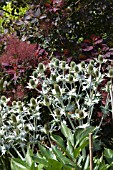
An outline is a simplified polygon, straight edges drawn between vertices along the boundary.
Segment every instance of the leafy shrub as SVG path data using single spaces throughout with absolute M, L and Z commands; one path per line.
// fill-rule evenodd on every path
M 91 35 L 90 39 L 85 39 L 80 43 L 79 44 L 79 48 L 81 48 L 76 50 L 79 52 L 79 58 L 77 59 L 84 60 L 92 58 L 98 58 L 98 55 L 102 55 L 103 58 L 106 58 L 111 59 L 113 54 L 112 48 L 109 48 L 107 44 L 106 40 L 99 36 L 97 36 L 93 34 L 94 35 Z M 80 55 L 80 51 L 81 50 L 81 53 Z
M 11 36 L 5 36 L 3 40 L 2 38 L 2 42 L 5 41 L 6 45 L 5 51 L 2 54 L 0 58 L 1 72 L 1 76 L 0 74 L 1 80 L 1 95 L 5 95 L 12 98 L 12 100 L 19 100 L 19 99 L 23 100 L 27 94 L 27 90 L 24 88 L 27 84 L 29 77 L 33 70 L 37 66 L 39 62 L 44 62 L 42 63 L 47 64 L 49 61 L 48 53 L 43 49 L 39 48 L 41 47 L 35 44 L 29 44 L 26 42 L 20 41 L 17 37 Z
M 81 49 L 79 41 L 83 39 L 85 40 L 89 39 L 92 34 L 96 35 L 102 42 L 101 38 L 106 36 L 106 41 L 111 47 L 112 41 L 112 2 L 111 0 L 102 2 L 98 2 L 94 0 L 92 2 L 86 1 L 74 1 L 70 0 L 66 1 L 62 0 L 56 1 L 57 0 L 46 1 L 46 0 L 40 3 L 39 1 L 32 1 L 32 4 L 29 0 L 25 2 L 21 1 L 17 1 L 11 2 L 11 11 L 19 10 L 17 9 L 21 6 L 26 9 L 28 4 L 29 7 L 24 16 L 18 18 L 16 21 L 13 18 L 16 16 L 12 16 L 10 24 L 3 25 L 3 29 L 9 30 L 9 32 L 15 32 L 19 38 L 40 44 L 44 49 L 49 52 L 49 55 L 59 57 L 63 59 L 66 59 L 78 61 L 79 57 L 81 58 L 81 51 L 86 49 L 85 56 L 87 56 L 88 51 L 88 55 L 98 53 L 103 53 L 109 55 L 113 52 L 108 50 L 109 47 L 104 43 L 95 44 L 95 40 L 93 43 L 90 39 L 91 44 L 85 41 L 86 48 Z M 10 20 L 10 14 L 7 19 Z M 94 48 L 91 50 L 91 46 Z
M 9 32 L 9 28 L 12 29 L 10 26 L 11 23 L 15 24 L 14 23 L 14 22 L 23 16 L 24 16 L 24 15 L 28 9 L 28 5 L 25 6 L 27 7 L 24 7 L 20 6 L 22 7 L 14 6 L 14 5 L 12 1 L 8 2 L 1 7 L 0 8 L 1 16 L 3 17 L 0 17 L 0 33 L 4 33 Z M 6 28 L 4 31 L 4 27 Z
M 89 65 L 88 63 L 82 62 L 81 63 L 77 65 L 72 61 L 69 66 L 65 61 L 61 61 L 57 59 L 53 59 L 50 63 L 46 68 L 41 64 L 39 64 L 38 68 L 34 71 L 31 79 L 28 84 L 30 89 L 34 89 L 39 92 L 40 96 L 39 97 L 44 105 L 47 106 L 50 111 L 52 116 L 55 118 L 55 113 L 56 115 L 56 120 L 57 118 L 57 113 L 56 109 L 59 110 L 59 114 L 64 120 L 65 115 L 69 120 L 71 116 L 72 120 L 77 119 L 80 125 L 83 124 L 82 118 L 83 119 L 87 117 L 88 118 L 86 122 L 91 124 L 92 120 L 93 112 L 97 111 L 98 112 L 100 109 L 100 107 L 98 108 L 99 110 L 95 110 L 95 106 L 99 103 L 102 104 L 102 108 L 106 106 L 101 103 L 102 102 L 101 97 L 102 92 L 106 91 L 101 89 L 101 88 L 103 81 L 105 77 L 104 76 L 101 72 L 102 67 L 102 63 L 107 61 L 100 56 L 99 56 L 98 60 L 92 61 L 90 61 Z M 41 84 L 42 90 L 38 90 L 37 88 L 37 84 Z M 50 69 L 50 73 L 49 77 L 47 76 L 46 71 L 46 70 Z M 110 113 L 109 110 L 108 112 L 103 114 L 103 116 L 104 116 Z M 106 100 L 106 101 L 107 105 L 109 105 L 109 101 Z M 71 123 L 71 126 L 74 127 L 73 123 Z M 106 76 L 108 77 L 107 74 L 106 72 Z
M 72 57 L 76 59 L 77 55 L 76 54 L 76 50 L 78 45 L 78 41 L 81 38 L 85 39 L 89 38 L 92 34 L 94 34 L 101 37 L 106 34 L 108 39 L 107 40 L 108 42 L 112 40 L 112 4 L 113 3 L 111 0 L 102 2 L 98 2 L 94 0 L 91 3 L 89 0 L 85 1 L 76 1 L 76 2 L 71 0 L 65 1 L 63 0 L 59 1 L 53 0 L 51 1 L 45 1 L 41 3 L 37 1 L 32 1 L 32 6 L 30 2 L 31 1 L 27 1 L 30 6 L 29 10 L 26 13 L 22 19 L 20 17 L 19 21 L 10 24 L 11 29 L 16 32 L 18 36 L 24 39 L 40 44 L 45 48 L 47 49 L 50 54 L 54 54 L 55 55 L 60 56 L 64 55 L 64 57 L 67 57 L 67 52 L 70 57 Z M 22 3 L 24 1 L 19 1 L 18 3 L 16 0 L 16 4 L 25 5 L 26 7 L 26 4 Z M 14 5 L 13 9 L 16 9 L 16 6 Z

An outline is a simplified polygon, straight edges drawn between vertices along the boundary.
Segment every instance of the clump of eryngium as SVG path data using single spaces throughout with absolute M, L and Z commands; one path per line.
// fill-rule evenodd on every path
M 47 131 L 41 121 L 42 119 L 46 120 L 45 122 L 47 125 L 49 133 L 59 129 L 61 122 L 66 124 L 68 118 L 68 121 L 74 130 L 76 126 L 83 126 L 84 123 L 90 125 L 94 107 L 101 99 L 101 95 L 98 91 L 98 86 L 103 80 L 104 75 L 100 73 L 100 69 L 102 62 L 98 62 L 99 66 L 98 67 L 97 62 L 84 63 L 78 64 L 72 62 L 68 65 L 65 61 L 61 61 L 54 59 L 47 65 L 45 67 L 43 64 L 39 64 L 39 65 L 33 73 L 27 87 L 31 89 L 35 89 L 38 93 L 37 98 L 31 98 L 28 104 L 18 101 L 19 102 L 13 101 L 12 106 L 8 106 L 7 104 L 9 100 L 4 96 L 1 97 L 0 102 L 0 138 L 3 140 L 0 140 L 0 153 L 3 154 L 11 148 L 16 149 L 17 146 L 22 149 L 22 151 L 26 148 L 26 144 L 29 143 L 34 146 L 37 140 L 42 140 L 44 132 L 46 136 Z M 39 90 L 37 84 L 40 84 L 41 88 Z M 45 118 L 43 113 L 45 109 Z M 49 116 L 52 118 L 48 121 Z M 86 117 L 85 122 L 83 121 Z
M 19 150 L 21 152 L 25 150 L 28 143 L 29 143 L 32 145 L 34 145 L 37 141 L 39 138 L 39 127 L 38 120 L 40 120 L 40 113 L 39 109 L 40 109 L 38 102 L 33 98 L 31 98 L 30 102 L 27 106 L 26 104 L 20 101 L 17 102 L 15 101 L 12 102 L 12 106 L 10 106 L 6 103 L 8 103 L 10 99 L 8 99 L 4 96 L 3 95 L 0 99 L 0 141 L 0 155 L 2 155 L 6 153 L 4 152 L 9 152 L 13 149 L 18 153 Z M 34 108 L 31 107 L 34 106 Z
M 40 70 L 40 64 L 37 68 L 33 73 L 30 79 L 34 81 L 34 82 L 33 86 L 29 81 L 28 86 L 28 88 L 33 89 L 34 89 L 40 93 L 38 100 L 40 100 L 42 104 L 43 105 L 47 107 L 54 120 L 54 124 L 59 124 L 60 122 L 68 119 L 73 129 L 74 129 L 76 122 L 78 122 L 80 126 L 81 125 L 83 124 L 83 120 L 87 117 L 87 119 L 86 123 L 90 124 L 95 104 L 98 104 L 101 99 L 101 95 L 98 91 L 98 87 L 99 85 L 103 80 L 104 75 L 100 73 L 101 64 L 106 61 L 99 57 L 100 58 L 96 61 L 93 60 L 88 63 L 83 62 L 79 64 L 77 64 L 73 61 L 69 64 L 68 65 L 65 61 L 61 61 L 59 60 L 54 58 L 48 65 L 44 66 L 41 63 L 41 73 Z M 38 89 L 36 85 L 41 84 L 41 90 Z M 57 114 L 56 110 L 59 110 L 59 114 Z M 49 70 L 49 75 L 47 74 L 47 70 Z M 78 108 L 79 112 L 75 112 Z M 33 76 L 36 74 L 38 76 Z

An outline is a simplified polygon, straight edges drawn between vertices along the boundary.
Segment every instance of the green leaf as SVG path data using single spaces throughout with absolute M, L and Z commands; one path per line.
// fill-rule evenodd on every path
M 110 165 L 113 161 L 113 150 L 105 148 L 104 151 L 104 155 Z
M 39 168 L 34 170 L 43 170 L 44 166 L 43 164 L 39 164 L 38 167 Z
M 71 144 L 71 143 L 68 139 L 67 143 L 66 152 L 67 156 L 71 156 L 72 159 L 74 159 L 74 149 Z
M 37 163 L 47 166 L 48 166 L 48 162 L 45 158 L 41 158 L 37 156 L 38 157 L 34 157 L 34 161 Z
M 18 158 L 14 158 L 12 159 L 11 160 L 11 170 L 29 170 L 30 168 L 26 162 Z
M 88 154 L 86 159 L 85 164 L 83 169 L 86 170 L 88 170 L 89 164 L 89 154 Z
M 61 123 L 61 130 L 63 134 L 66 138 L 67 139 L 71 142 L 71 143 L 74 148 L 74 136 L 71 131 L 65 124 Z
M 104 149 L 104 156 L 108 158 L 113 158 L 113 150 L 105 148 Z
M 74 158 L 76 159 L 77 158 L 81 151 L 80 147 L 79 147 L 75 149 L 74 150 Z
M 30 170 L 39 170 L 37 169 L 38 167 L 35 168 L 35 163 L 33 161 L 31 167 L 30 165 Z
M 56 160 L 50 159 L 48 161 L 48 167 L 44 169 L 49 170 L 62 170 L 62 163 Z
M 110 166 L 111 165 L 105 164 L 102 165 L 101 163 L 101 167 L 100 165 L 99 170 L 107 170 Z
M 81 141 L 83 141 L 83 139 L 89 136 L 89 133 L 93 132 L 95 128 L 93 127 L 88 127 L 84 129 L 76 129 L 74 136 L 74 139 L 76 143 L 76 146 L 80 144 Z
M 67 158 L 67 157 L 63 155 L 61 151 L 58 149 L 57 148 L 55 145 L 53 148 L 52 146 L 52 149 L 56 156 L 58 160 L 64 164 L 65 165 L 69 165 L 75 168 L 77 169 L 75 170 L 77 170 L 78 167 L 77 166 L 73 161 L 72 163 L 72 160 Z
M 59 149 L 58 150 L 56 146 L 53 147 L 52 148 L 52 149 L 56 156 L 58 160 L 62 162 L 64 164 L 69 163 L 71 161 L 65 157 Z
M 27 152 L 25 158 L 25 159 L 28 165 L 30 166 L 34 163 L 33 162 L 32 158 L 33 154 L 29 147 L 27 148 Z
M 94 159 L 94 170 L 108 170 L 106 169 L 113 170 L 111 169 L 113 168 L 110 169 L 111 166 L 112 168 L 112 163 L 111 164 L 107 164 L 106 160 L 103 159 L 103 154 L 100 158 L 96 157 L 94 157 L 93 161 Z
M 80 152 L 88 145 L 88 138 L 87 138 L 83 140 L 79 147 L 76 148 L 76 146 L 74 150 L 74 155 L 75 159 L 79 156 Z
M 53 154 L 49 149 L 38 143 L 38 145 L 42 155 L 44 156 L 48 159 L 51 158 L 49 159 L 54 158 L 54 155 Z
M 61 146 L 61 148 L 64 152 L 66 149 L 65 148 L 65 144 L 63 138 L 57 135 L 51 135 L 51 139 L 56 142 L 56 143 L 60 148 Z
M 78 168 L 76 169 L 71 166 L 67 165 L 63 165 L 63 170 L 81 170 Z

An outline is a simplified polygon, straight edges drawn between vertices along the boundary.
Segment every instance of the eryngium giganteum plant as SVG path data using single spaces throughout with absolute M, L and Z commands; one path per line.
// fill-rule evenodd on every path
M 92 117 L 94 112 L 95 105 L 97 105 L 101 100 L 101 94 L 99 90 L 100 86 L 100 85 L 104 79 L 105 75 L 107 76 L 108 74 L 102 74 L 101 72 L 102 64 L 107 60 L 103 60 L 102 56 L 99 56 L 97 60 L 92 60 L 88 63 L 82 62 L 80 64 L 76 64 L 76 63 L 72 61 L 69 65 L 65 61 L 61 61 L 57 59 L 53 58 L 51 62 L 45 67 L 46 66 L 41 66 L 42 69 L 40 71 L 40 63 L 39 65 L 36 69 L 32 75 L 30 80 L 28 84 L 28 88 L 34 89 L 39 92 L 40 95 L 38 97 L 38 102 L 40 101 L 42 105 L 43 107 L 43 105 L 48 108 L 49 112 L 46 114 L 50 114 L 53 118 L 51 122 L 48 124 L 56 125 L 54 126 L 59 126 L 60 122 L 63 121 L 66 123 L 68 119 L 68 122 L 74 130 L 75 126 L 90 125 L 91 125 L 92 121 Z M 41 86 L 41 90 L 38 89 L 37 86 L 39 83 Z M 103 112 L 103 118 L 108 113 Z M 108 107 L 110 100 L 108 100 L 107 104 L 107 108 Z M 33 86 L 30 82 L 32 81 L 34 82 Z M 49 69 L 49 76 L 47 73 Z M 38 76 L 33 76 L 36 74 Z
M 26 147 L 29 142 L 33 148 L 37 142 L 38 139 L 44 141 L 49 138 L 49 133 L 60 131 L 61 123 L 65 124 L 73 130 L 80 127 L 84 128 L 85 127 L 92 125 L 93 120 L 92 118 L 95 111 L 95 107 L 98 103 L 99 108 L 103 113 L 102 119 L 99 124 L 97 129 L 99 130 L 101 126 L 103 120 L 107 114 L 111 111 L 109 107 L 109 101 L 110 103 L 109 94 L 106 102 L 106 106 L 101 106 L 101 94 L 98 90 L 99 86 L 104 79 L 104 75 L 100 71 L 102 63 L 97 60 L 93 61 L 90 61 L 90 63 L 81 63 L 76 65 L 73 61 L 69 65 L 65 61 L 61 61 L 57 59 L 53 59 L 48 65 L 44 65 L 40 63 L 38 67 L 34 71 L 29 80 L 27 88 L 36 90 L 37 94 L 37 98 L 31 98 L 28 104 L 20 101 L 13 101 L 11 106 L 7 105 L 10 99 L 8 99 L 4 96 L 1 97 L 0 102 L 0 138 L 3 140 L 0 140 L 0 154 L 4 154 L 12 148 L 19 154 L 18 150 L 20 149 L 23 154 L 25 154 Z M 38 88 L 40 84 L 40 90 Z M 106 88 L 106 90 L 110 88 Z M 108 75 L 108 73 L 105 74 Z

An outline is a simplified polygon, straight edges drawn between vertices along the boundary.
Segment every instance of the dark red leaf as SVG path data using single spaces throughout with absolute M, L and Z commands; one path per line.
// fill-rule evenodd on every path
M 83 43 L 90 43 L 91 41 L 87 39 L 83 41 L 85 42 Z
M 84 51 L 89 51 L 93 50 L 93 46 L 86 46 L 88 47 L 81 49 Z
M 95 41 L 94 44 L 94 45 L 101 44 L 103 41 L 103 39 L 99 39 Z

